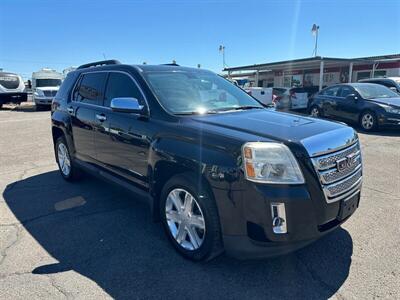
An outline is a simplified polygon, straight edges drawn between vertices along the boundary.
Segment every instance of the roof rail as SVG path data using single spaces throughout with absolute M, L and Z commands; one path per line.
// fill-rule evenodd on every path
M 166 63 L 168 64 L 163 64 L 161 65 L 174 66 L 181 66 L 179 64 L 175 63 Z
M 81 69 L 86 68 L 99 66 L 110 65 L 120 64 L 121 63 L 117 60 L 102 60 L 104 61 L 99 61 L 86 64 L 84 64 L 78 67 L 77 69 Z

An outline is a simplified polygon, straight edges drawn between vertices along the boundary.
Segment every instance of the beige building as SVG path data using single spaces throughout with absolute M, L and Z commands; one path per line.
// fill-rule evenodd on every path
M 267 87 L 292 87 L 296 86 L 305 87 L 314 87 L 320 89 L 333 84 L 349 82 L 357 82 L 358 80 L 373 77 L 389 77 L 400 76 L 400 54 L 393 54 L 389 55 L 356 58 L 346 59 L 348 58 L 316 57 L 299 59 L 251 65 L 225 68 L 226 74 L 229 78 L 247 80 L 252 86 Z

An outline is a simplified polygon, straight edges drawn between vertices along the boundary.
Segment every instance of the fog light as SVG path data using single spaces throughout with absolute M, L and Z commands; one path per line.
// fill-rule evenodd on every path
M 272 224 L 273 232 L 277 234 L 283 234 L 287 233 L 286 216 L 284 203 L 273 203 L 271 204 L 272 218 Z

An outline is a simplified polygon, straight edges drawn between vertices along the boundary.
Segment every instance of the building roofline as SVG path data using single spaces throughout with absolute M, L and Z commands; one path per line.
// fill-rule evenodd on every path
M 367 62 L 365 61 L 371 62 L 381 60 L 400 59 L 400 54 L 390 54 L 392 55 L 372 56 L 368 57 L 352 58 L 346 58 L 324 57 L 320 56 L 290 60 L 279 61 L 275 62 L 259 64 L 247 65 L 243 66 L 233 67 L 224 68 L 223 71 L 232 71 L 251 70 L 255 70 L 257 69 L 273 67 L 277 65 L 288 64 L 293 64 L 307 62 L 325 61 L 328 62 L 339 62 L 337 63 L 344 62 Z

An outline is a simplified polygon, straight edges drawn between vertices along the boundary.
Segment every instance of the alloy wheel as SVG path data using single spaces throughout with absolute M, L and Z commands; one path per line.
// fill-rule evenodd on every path
M 71 171 L 71 163 L 69 155 L 68 150 L 64 143 L 59 143 L 58 148 L 57 155 L 58 153 L 58 159 L 59 167 L 64 176 L 69 176 L 69 175 Z
M 362 121 L 362 127 L 367 130 L 369 130 L 373 128 L 374 124 L 374 118 L 372 114 L 368 113 L 364 114 L 362 117 L 361 123 Z
M 311 116 L 314 117 L 319 117 L 319 109 L 317 107 L 313 107 L 311 111 Z
M 204 217 L 203 213 L 196 199 L 187 191 L 181 188 L 175 188 L 167 196 L 165 207 L 165 215 L 169 230 L 172 236 L 179 245 L 185 249 L 190 250 L 196 250 L 200 248 L 204 241 L 206 229 Z

